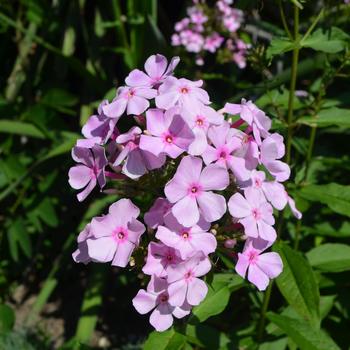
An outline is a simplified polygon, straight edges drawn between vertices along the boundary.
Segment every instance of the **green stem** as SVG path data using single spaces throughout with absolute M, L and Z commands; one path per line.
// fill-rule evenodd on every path
M 265 327 L 266 317 L 266 313 L 268 309 L 270 299 L 273 285 L 273 281 L 271 281 L 264 295 L 263 302 L 261 310 L 259 322 L 257 328 L 257 340 L 260 344 L 263 338 Z
M 300 238 L 301 222 L 301 220 L 298 220 L 296 226 L 295 238 L 294 243 L 294 249 L 297 250 L 298 250 Z
M 310 163 L 313 152 L 317 128 L 316 126 L 313 126 L 311 129 L 310 137 L 309 142 L 307 154 L 306 159 L 305 175 L 305 179 L 306 179 L 308 174 L 309 168 Z
M 299 8 L 296 6 L 294 6 L 294 33 L 295 47 L 293 50 L 293 54 L 291 74 L 290 89 L 289 94 L 288 107 L 287 122 L 288 126 L 287 141 L 286 162 L 290 165 L 291 155 L 291 148 L 293 132 L 293 124 L 292 126 L 293 119 L 294 97 L 295 93 L 297 74 L 298 62 L 300 46 L 299 45 Z
M 280 0 L 278 2 L 278 3 L 280 14 L 282 22 L 284 28 L 286 33 L 291 41 L 292 39 L 293 41 L 293 37 L 288 27 L 288 25 L 285 16 L 284 10 L 282 5 L 282 1 Z

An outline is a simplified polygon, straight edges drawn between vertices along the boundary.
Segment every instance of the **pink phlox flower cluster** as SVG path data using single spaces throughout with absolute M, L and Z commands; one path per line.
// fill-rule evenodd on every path
M 203 65 L 206 52 L 214 54 L 219 51 L 226 52 L 222 57 L 226 56 L 225 61 L 234 61 L 240 69 L 245 68 L 246 64 L 246 54 L 250 46 L 240 39 L 237 33 L 243 23 L 244 17 L 242 11 L 233 7 L 233 1 L 219 0 L 214 7 L 209 6 L 205 1 L 198 1 L 192 6 L 187 9 L 187 16 L 176 23 L 174 28 L 175 32 L 172 36 L 171 41 L 172 45 L 184 47 L 187 52 L 196 53 L 196 59 L 195 61 L 197 65 Z
M 212 268 L 210 258 L 218 248 L 231 250 L 232 258 L 237 260 L 236 272 L 262 290 L 282 271 L 282 263 L 277 253 L 264 252 L 276 240 L 274 210 L 282 210 L 288 205 L 295 216 L 300 219 L 301 215 L 283 184 L 290 176 L 289 166 L 281 160 L 285 152 L 282 135 L 271 132 L 271 119 L 251 101 L 242 100 L 240 104 L 227 103 L 220 112 L 212 108 L 210 98 L 203 86 L 203 81 L 191 81 L 185 78 L 177 78 L 172 74 L 179 58 L 173 58 L 169 64 L 163 55 L 153 55 L 145 62 L 145 72 L 135 69 L 126 78 L 126 86 L 120 87 L 113 102 L 103 101 L 98 109 L 98 114 L 91 116 L 81 130 L 85 138 L 78 141 L 72 152 L 73 159 L 78 163 L 69 170 L 69 184 L 76 189 L 83 189 L 78 195 L 78 201 L 84 200 L 97 184 L 107 193 L 106 182 L 118 181 L 118 186 L 137 181 L 148 196 L 155 193 L 153 204 L 143 216 L 143 223 L 139 220 L 140 210 L 130 199 L 120 199 L 110 206 L 107 214 L 93 218 L 77 238 L 78 248 L 73 254 L 73 260 L 86 264 L 92 262 L 105 263 L 124 268 L 132 261 L 138 265 L 140 259 L 131 259 L 135 249 L 146 259 L 141 271 L 150 278 L 147 288 L 139 291 L 133 300 L 136 310 L 142 314 L 151 313 L 150 322 L 159 332 L 168 329 L 176 318 L 183 318 L 206 297 L 208 288 L 203 278 Z M 245 246 L 241 253 L 232 252 L 245 240 Z M 124 119 L 131 128 L 122 132 Z M 142 239 L 147 227 L 148 239 Z M 235 233 L 230 238 L 225 232 Z

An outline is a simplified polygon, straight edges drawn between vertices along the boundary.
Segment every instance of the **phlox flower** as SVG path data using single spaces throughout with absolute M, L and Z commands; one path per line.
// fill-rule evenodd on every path
M 266 116 L 264 112 L 257 107 L 252 101 L 247 101 L 244 99 L 242 99 L 241 104 L 226 103 L 224 107 L 225 112 L 233 115 L 240 114 L 240 118 L 246 122 L 252 129 L 254 137 L 258 145 L 260 145 L 262 141 L 261 140 L 262 136 L 264 138 L 269 135 L 268 131 L 271 127 L 271 119 Z
M 90 228 L 90 224 L 87 224 L 83 230 L 79 234 L 77 238 L 78 248 L 74 251 L 72 255 L 73 259 L 76 263 L 81 263 L 86 264 L 92 261 L 92 260 L 88 253 L 88 249 L 87 244 L 86 242 L 88 238 L 92 237 L 92 234 Z
M 264 240 L 272 242 L 276 240 L 276 232 L 272 225 L 275 223 L 272 206 L 267 202 L 260 192 L 250 186 L 244 192 L 245 198 L 241 193 L 236 193 L 229 199 L 228 206 L 230 214 L 235 218 L 244 226 L 245 234 L 250 237 L 257 238 L 259 237 Z
M 176 158 L 185 151 L 186 151 L 194 139 L 194 135 L 187 124 L 183 119 L 179 112 L 179 108 L 175 107 L 170 109 L 165 112 L 159 109 L 151 109 L 146 112 L 147 133 L 151 135 L 142 135 L 140 141 L 140 147 L 142 150 L 150 152 L 157 156 L 164 153 L 172 158 Z
M 142 114 L 150 105 L 148 100 L 154 98 L 157 94 L 157 90 L 146 87 L 134 87 L 122 86 L 117 89 L 117 95 L 113 101 L 109 104 L 103 106 L 102 108 L 103 112 L 107 117 L 119 119 L 122 114 L 126 111 L 127 115 L 131 114 L 136 115 Z
M 94 261 L 101 262 L 107 262 L 112 261 L 113 266 L 125 267 L 128 263 L 133 250 L 138 245 L 140 237 L 145 230 L 145 226 L 136 219 L 141 211 L 128 199 L 120 199 L 109 207 L 109 213 L 101 217 L 97 217 L 92 220 L 90 229 L 93 237 L 87 240 L 88 254 Z
M 285 181 L 289 178 L 290 174 L 290 170 L 289 165 L 277 159 L 284 157 L 285 151 L 285 147 L 283 141 L 283 137 L 276 132 L 265 139 L 262 143 L 260 147 L 260 161 L 266 168 L 276 179 L 277 181 L 281 182 Z
M 177 250 L 162 243 L 151 242 L 148 246 L 148 253 L 146 263 L 143 267 L 142 270 L 145 274 L 150 275 L 155 275 L 159 277 L 167 277 L 167 271 L 168 267 L 175 264 L 175 265 L 182 261 L 179 253 Z
M 133 179 L 137 179 L 143 175 L 149 170 L 160 168 L 165 162 L 165 156 L 162 154 L 156 156 L 152 153 L 146 150 L 141 149 L 139 146 L 141 130 L 139 127 L 132 127 L 128 132 L 123 134 L 119 135 L 116 139 L 117 144 L 122 144 L 123 148 L 114 161 L 113 166 L 118 166 L 124 161 L 122 169 L 122 173 Z
M 237 155 L 234 152 L 239 150 L 242 146 L 242 138 L 238 131 L 231 128 L 229 123 L 225 122 L 219 126 L 212 126 L 208 131 L 208 137 L 214 146 L 208 145 L 205 151 L 202 155 L 205 163 L 209 164 L 214 162 L 219 165 L 230 169 L 238 179 L 245 180 L 249 178 L 250 172 L 247 168 L 245 158 Z
M 105 144 L 113 134 L 117 122 L 117 118 L 110 118 L 104 115 L 103 110 L 103 106 L 107 106 L 109 101 L 105 100 L 101 102 L 98 108 L 98 115 L 93 115 L 89 118 L 85 124 L 82 129 L 82 133 L 86 139 L 94 139 L 94 143 Z
M 69 175 L 69 183 L 72 188 L 76 189 L 80 189 L 84 188 L 84 190 L 77 195 L 78 201 L 83 201 L 91 192 L 98 182 L 101 189 L 106 185 L 105 173 L 105 167 L 108 163 L 103 146 L 98 145 L 94 145 L 91 149 L 77 146 L 72 149 L 72 158 L 79 164 L 70 168 L 68 175 Z
M 139 291 L 132 301 L 135 308 L 140 314 L 145 314 L 154 309 L 150 317 L 150 324 L 159 332 L 165 331 L 166 329 L 170 328 L 173 323 L 173 315 L 177 318 L 182 318 L 190 313 L 191 306 L 185 303 L 179 307 L 170 305 L 168 301 L 169 297 L 167 289 L 167 284 L 166 280 L 153 276 L 152 277 L 147 287 L 147 291 L 142 289 Z
M 190 128 L 194 133 L 195 139 L 189 146 L 188 153 L 192 155 L 201 155 L 205 150 L 208 144 L 207 139 L 207 132 L 208 128 L 212 125 L 219 125 L 223 123 L 223 115 L 217 112 L 212 108 L 208 106 L 202 105 L 197 105 L 190 109 L 182 109 L 182 115 L 184 119 L 188 124 Z
M 238 254 L 238 260 L 235 269 L 238 274 L 244 278 L 248 275 L 248 280 L 256 286 L 261 291 L 265 290 L 269 284 L 269 280 L 277 277 L 282 271 L 283 267 L 283 263 L 279 255 L 275 252 L 261 253 L 271 245 L 270 243 L 259 240 L 248 239 L 245 244 L 243 252 Z
M 168 77 L 164 82 L 159 88 L 159 95 L 155 98 L 156 106 L 163 109 L 169 109 L 177 104 L 185 107 L 189 109 L 193 108 L 193 106 L 199 104 L 203 104 L 207 105 L 210 104 L 209 96 L 207 92 L 200 87 L 204 84 L 202 80 L 195 81 L 191 81 L 187 79 L 183 78 L 178 79 L 174 77 Z
M 190 6 L 187 10 L 187 13 L 192 23 L 197 24 L 201 24 L 205 23 L 208 19 L 208 18 L 203 12 L 203 11 L 195 6 L 191 7 Z
M 199 220 L 198 224 L 191 227 L 185 227 L 178 223 L 174 217 L 170 215 L 166 221 L 166 226 L 159 226 L 156 235 L 156 237 L 165 244 L 170 247 L 176 248 L 179 252 L 182 259 L 186 259 L 192 256 L 197 252 L 201 252 L 206 255 L 213 253 L 216 249 L 217 244 L 215 236 L 207 231 L 211 225 L 203 220 Z
M 146 61 L 144 66 L 146 73 L 138 69 L 134 69 L 134 70 L 130 72 L 125 81 L 128 86 L 137 87 L 141 86 L 156 87 L 166 79 L 167 77 L 172 75 L 174 70 L 181 59 L 177 56 L 172 58 L 169 64 L 166 58 L 163 55 L 157 54 L 149 57 Z
M 164 225 L 164 219 L 170 212 L 172 205 L 166 198 L 162 198 L 160 197 L 155 200 L 155 201 L 151 208 L 150 208 L 148 212 L 146 212 L 144 216 L 144 220 L 146 224 L 149 228 L 155 229 L 156 228 L 160 225 Z
M 190 227 L 194 225 L 199 221 L 200 215 L 208 222 L 212 222 L 220 219 L 226 211 L 226 202 L 223 196 L 212 192 L 211 190 L 223 190 L 229 185 L 229 177 L 226 169 L 217 165 L 212 164 L 202 169 L 202 159 L 190 156 L 186 156 L 181 161 L 174 176 L 166 185 L 164 191 L 166 196 L 171 203 L 175 203 L 172 208 L 172 212 L 178 222 L 186 227 Z
M 199 277 L 203 276 L 209 272 L 211 268 L 211 264 L 208 258 L 199 253 L 184 262 L 169 267 L 167 280 L 169 284 L 168 288 L 169 298 L 169 304 L 175 306 L 180 306 L 186 303 L 193 305 L 197 305 L 201 303 L 207 294 L 208 288 L 204 281 L 199 278 Z
M 215 32 L 209 36 L 205 38 L 205 41 L 203 47 L 206 50 L 212 53 L 216 52 L 216 50 L 220 47 L 224 40 L 224 38 L 217 33 Z

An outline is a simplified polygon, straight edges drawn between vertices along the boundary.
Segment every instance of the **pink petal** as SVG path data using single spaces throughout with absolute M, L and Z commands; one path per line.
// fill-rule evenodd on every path
M 193 247 L 195 247 L 197 251 L 201 251 L 206 255 L 208 255 L 216 250 L 217 244 L 216 237 L 212 234 L 204 232 L 200 232 L 202 233 L 194 234 L 192 236 L 191 243 Z
M 249 266 L 249 259 L 245 254 L 239 253 L 238 254 L 238 260 L 235 267 L 235 271 L 242 277 L 245 278 L 247 270 Z
M 190 305 L 199 305 L 204 299 L 208 291 L 208 288 L 204 281 L 201 280 L 201 279 L 195 278 L 188 284 L 187 300 Z
M 275 241 L 277 236 L 276 233 L 275 229 L 271 226 L 267 224 L 262 220 L 261 220 L 257 222 L 259 235 L 262 239 L 272 242 L 274 242 Z
M 160 153 L 164 152 L 164 144 L 160 138 L 146 135 L 141 135 L 139 147 L 143 150 L 147 151 L 155 155 L 155 156 L 159 156 L 161 154 Z
M 243 218 L 249 216 L 251 213 L 251 207 L 245 198 L 239 193 L 235 193 L 229 200 L 228 205 L 229 211 L 231 215 L 235 218 Z
M 206 135 L 203 129 L 195 128 L 193 131 L 195 137 L 194 141 L 190 144 L 188 151 L 188 153 L 195 156 L 196 155 L 202 155 L 203 153 L 206 149 L 208 145 Z
M 115 220 L 118 218 L 118 221 L 115 221 L 118 225 L 125 226 L 126 226 L 129 221 L 133 218 L 137 218 L 138 217 L 140 213 L 140 209 L 135 205 L 134 205 L 130 199 L 123 198 L 112 204 L 109 208 L 109 213 L 113 216 Z
M 202 164 L 202 160 L 200 158 L 196 157 L 189 156 L 185 156 L 181 161 L 177 169 L 176 174 L 175 176 L 180 178 L 184 184 L 188 184 L 189 185 L 193 183 L 198 181 L 201 175 Z
M 129 99 L 127 106 L 127 115 L 133 114 L 134 115 L 138 115 L 144 112 L 149 106 L 150 105 L 148 100 L 146 98 L 134 95 L 133 97 Z
M 135 69 L 131 71 L 125 80 L 125 83 L 129 86 L 135 87 L 142 86 L 150 86 L 152 83 L 151 79 L 142 71 L 138 69 Z
M 163 243 L 170 247 L 172 247 L 176 248 L 180 240 L 180 237 L 174 232 L 170 230 L 164 226 L 159 226 L 156 234 L 156 238 L 160 240 Z
M 203 154 L 202 155 L 204 161 L 206 165 L 207 165 L 217 160 L 218 159 L 217 150 L 213 147 L 209 145 L 208 145 Z
M 195 265 L 194 264 L 193 270 L 194 274 L 196 277 L 200 277 L 205 275 L 210 271 L 212 266 L 211 265 L 210 261 L 207 257 L 203 258 L 200 258 L 198 262 L 198 259 L 196 255 L 195 257 L 191 258 L 191 259 Z M 201 253 L 200 256 L 203 256 Z
M 140 149 L 133 149 L 135 150 L 131 151 L 122 169 L 122 173 L 132 179 L 137 179 L 145 174 L 147 171 L 146 165 Z
M 156 80 L 162 77 L 167 67 L 167 60 L 163 55 L 157 54 L 149 57 L 146 61 L 144 66 L 146 71 L 149 76 L 155 80 Z
M 194 225 L 198 222 L 200 216 L 196 200 L 193 198 L 189 196 L 185 196 L 185 197 L 178 201 L 172 208 L 172 212 L 175 217 L 178 221 L 181 224 L 186 227 L 190 227 Z M 205 219 L 206 219 L 204 215 L 203 215 Z
M 283 268 L 283 263 L 278 253 L 273 252 L 269 252 L 269 253 L 260 254 L 256 263 L 259 268 L 271 279 L 271 278 L 275 278 L 282 272 Z
M 159 304 L 155 310 L 152 313 L 150 317 L 150 323 L 158 332 L 162 332 L 166 330 L 172 326 L 173 322 L 172 312 L 173 308 L 170 309 L 168 305 L 166 304 Z
M 174 316 L 179 319 L 180 319 L 188 315 L 191 311 L 191 305 L 190 305 L 186 302 L 180 307 L 175 307 L 174 311 L 173 312 L 173 316 Z
M 158 108 L 167 109 L 171 108 L 171 107 L 175 106 L 175 105 L 179 98 L 179 93 L 176 91 L 170 91 L 170 92 L 159 94 L 155 99 L 156 105 Z
M 152 310 L 152 309 L 156 307 L 156 305 L 157 295 L 152 294 L 145 291 L 145 290 L 141 289 L 133 299 L 132 301 L 133 305 L 137 311 L 141 314 L 145 314 Z
M 146 228 L 145 227 L 141 222 L 135 219 L 132 219 L 130 223 L 128 225 L 128 240 L 136 245 L 140 244 L 139 243 L 140 236 L 144 233 Z
M 84 165 L 78 165 L 71 168 L 70 169 L 68 175 L 69 175 L 69 179 L 68 181 L 71 187 L 75 189 L 80 189 L 84 187 L 88 184 L 91 179 L 92 175 L 92 173 L 91 169 Z
M 91 258 L 95 261 L 100 262 L 108 262 L 112 260 L 115 254 L 117 246 L 116 242 L 110 237 L 100 237 L 102 238 L 93 239 L 89 239 L 86 241 L 88 248 L 88 253 Z
M 211 192 L 203 192 L 197 199 L 201 214 L 206 221 L 211 222 L 218 220 L 225 214 L 226 210 L 226 203 L 225 198 L 221 195 Z
M 269 283 L 269 279 L 266 274 L 262 271 L 261 271 L 257 265 L 251 264 L 248 271 L 248 280 L 252 283 L 261 291 L 265 290 L 267 287 Z
M 117 248 L 116 253 L 112 262 L 112 266 L 126 267 L 130 259 L 132 253 L 135 246 L 134 244 L 126 240 L 124 241 L 119 243 Z
M 248 216 L 246 217 L 239 220 L 239 221 L 244 227 L 244 233 L 248 236 L 255 238 L 257 238 L 259 234 L 258 231 L 257 224 L 255 220 L 252 216 Z
M 215 148 L 219 148 L 224 145 L 225 145 L 226 141 L 226 136 L 229 130 L 230 130 L 230 126 L 228 122 L 225 122 L 219 126 L 213 126 L 208 129 L 208 136 L 211 141 L 215 147 Z
M 187 291 L 187 284 L 184 280 L 180 280 L 178 281 L 170 284 L 168 288 L 169 297 L 168 301 L 170 305 L 175 306 L 179 306 L 183 305 L 184 302 L 186 297 Z
M 96 185 L 96 178 L 92 178 L 88 185 L 83 191 L 78 194 L 77 193 L 77 198 L 80 202 L 82 201 L 89 195 Z
M 179 177 L 175 177 L 172 179 L 165 185 L 164 192 L 168 200 L 172 203 L 174 203 L 185 197 L 187 194 L 187 189 L 184 185 L 182 181 L 180 181 Z
M 226 103 L 224 107 L 224 111 L 229 114 L 234 115 L 236 115 L 240 113 L 243 105 L 239 104 Z
M 152 108 L 152 109 L 147 110 L 146 115 L 147 129 L 152 135 L 156 136 L 160 136 L 166 131 L 167 127 L 165 124 L 164 115 L 164 111 L 161 110 L 156 108 Z
M 246 163 L 245 159 L 240 157 L 232 156 L 229 162 L 229 166 L 231 170 L 237 179 L 241 181 L 245 181 L 249 179 L 250 177 L 250 172 L 246 167 Z
M 125 111 L 127 104 L 127 100 L 123 99 L 119 98 L 121 99 L 117 99 L 111 103 L 103 106 L 102 108 L 103 112 L 107 117 L 114 118 L 119 118 Z
M 229 184 L 229 177 L 228 173 L 226 169 L 218 165 L 214 164 L 210 164 L 204 168 L 200 176 L 199 182 L 203 187 L 204 190 L 224 190 Z

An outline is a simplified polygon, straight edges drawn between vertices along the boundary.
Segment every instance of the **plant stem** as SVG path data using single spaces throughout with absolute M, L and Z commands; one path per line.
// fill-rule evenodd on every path
M 290 40 L 293 40 L 293 37 L 288 27 L 288 25 L 285 16 L 284 10 L 282 5 L 282 1 L 280 0 L 278 2 L 278 3 L 280 14 L 283 26 Z
M 273 285 L 273 281 L 271 281 L 264 295 L 263 302 L 260 315 L 260 319 L 257 328 L 257 339 L 258 343 L 261 343 L 264 333 L 266 318 L 266 314 L 271 296 L 272 289 Z
M 296 6 L 294 6 L 294 33 L 295 47 L 293 50 L 293 54 L 291 74 L 290 89 L 289 93 L 288 108 L 287 121 L 288 127 L 287 140 L 287 144 L 286 161 L 289 165 L 291 158 L 291 148 L 293 132 L 293 124 L 292 126 L 293 119 L 294 97 L 295 93 L 297 74 L 298 61 L 300 48 L 299 43 L 299 8 Z

